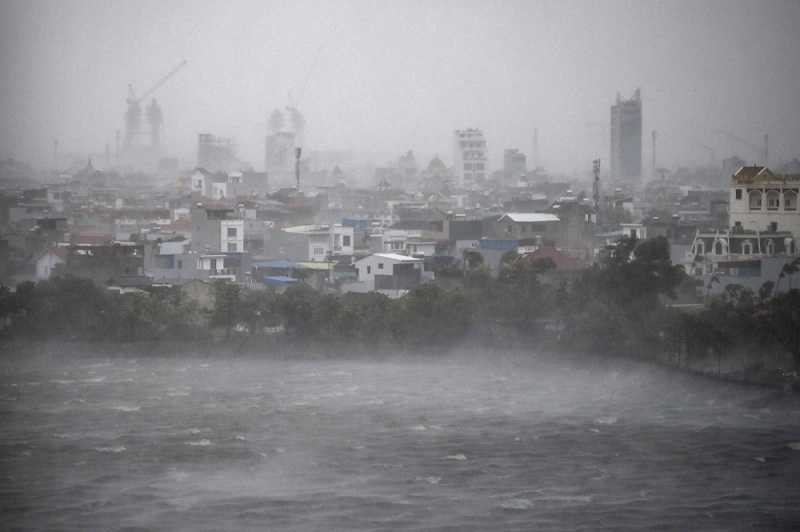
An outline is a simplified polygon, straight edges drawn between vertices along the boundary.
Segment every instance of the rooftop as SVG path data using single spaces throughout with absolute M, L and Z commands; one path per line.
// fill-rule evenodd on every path
M 393 253 L 376 253 L 371 256 L 373 256 L 399 262 L 422 262 L 422 259 L 412 257 Z
M 497 220 L 501 221 L 506 218 L 507 218 L 517 223 L 546 223 L 557 222 L 561 220 L 556 215 L 548 213 L 506 213 Z

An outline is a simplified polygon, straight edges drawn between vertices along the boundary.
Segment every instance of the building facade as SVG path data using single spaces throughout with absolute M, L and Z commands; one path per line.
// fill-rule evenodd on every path
M 455 130 L 454 135 L 454 172 L 459 186 L 467 186 L 485 181 L 488 174 L 488 156 L 486 140 L 481 129 L 468 129 L 464 130 Z
M 798 206 L 798 197 L 800 193 L 800 175 L 779 176 L 762 166 L 742 166 L 733 174 L 729 192 L 729 214 L 730 226 L 733 231 L 744 230 L 766 232 L 788 231 L 795 237 L 800 237 L 800 210 Z
M 640 181 L 642 171 L 642 108 L 640 90 L 636 89 L 631 99 L 622 100 L 618 93 L 616 103 L 611 106 L 610 123 L 610 175 L 612 179 L 631 181 Z
M 503 172 L 506 179 L 516 182 L 527 176 L 527 163 L 525 154 L 520 152 L 518 149 L 506 149 L 504 152 L 504 161 Z
M 236 218 L 234 209 L 224 208 L 213 208 L 207 207 L 202 204 L 198 204 L 193 207 L 191 213 L 192 227 L 191 250 L 197 252 L 244 253 L 244 220 Z

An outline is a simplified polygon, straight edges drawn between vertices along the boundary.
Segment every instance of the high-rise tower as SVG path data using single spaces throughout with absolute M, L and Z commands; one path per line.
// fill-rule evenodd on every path
M 640 91 L 637 87 L 632 98 L 628 100 L 622 100 L 618 93 L 616 103 L 611 108 L 610 133 L 610 176 L 614 179 L 633 181 L 640 181 L 642 173 L 642 109 Z

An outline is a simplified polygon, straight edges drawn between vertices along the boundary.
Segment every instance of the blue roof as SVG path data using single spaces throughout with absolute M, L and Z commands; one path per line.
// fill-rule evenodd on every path
M 297 279 L 285 276 L 264 276 L 263 282 L 267 285 L 285 285 L 297 283 L 298 281 Z
M 254 261 L 252 264 L 253 267 L 260 268 L 273 268 L 280 269 L 297 268 L 297 263 L 283 259 L 276 259 L 274 260 Z

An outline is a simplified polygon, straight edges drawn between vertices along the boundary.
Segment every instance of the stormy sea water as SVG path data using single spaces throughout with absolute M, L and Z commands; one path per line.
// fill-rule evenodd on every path
M 491 354 L 381 360 L 267 360 L 254 357 L 221 360 L 207 357 L 123 357 L 109 353 L 67 358 L 54 352 L 46 356 L 6 356 L 0 363 L 0 510 L 4 530 L 506 530 L 749 530 L 800 529 L 800 405 L 791 397 L 773 397 L 763 389 L 713 382 L 635 363 L 568 360 L 550 356 Z

